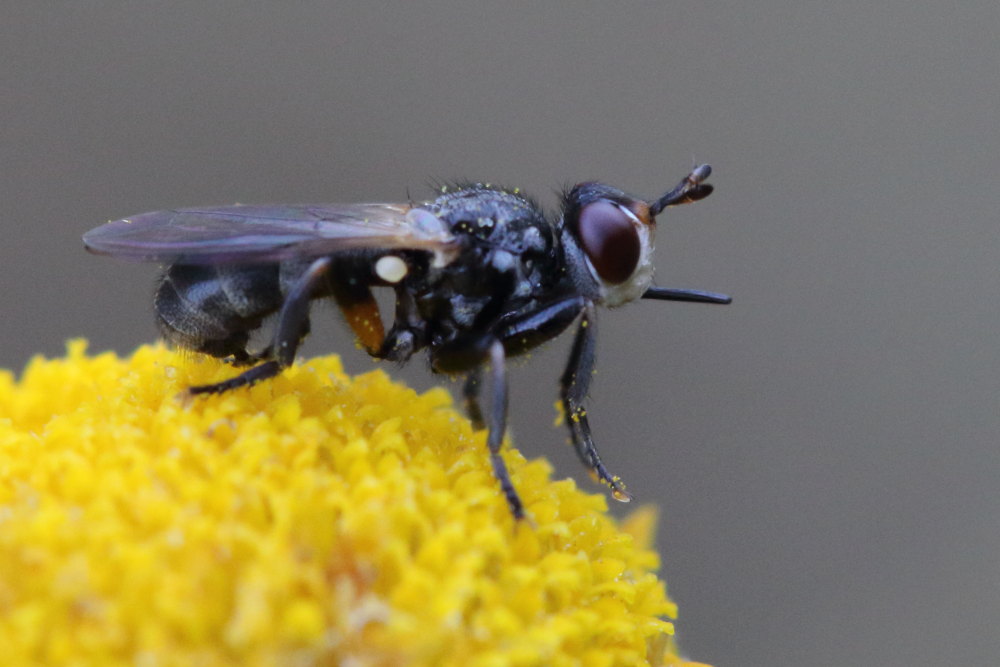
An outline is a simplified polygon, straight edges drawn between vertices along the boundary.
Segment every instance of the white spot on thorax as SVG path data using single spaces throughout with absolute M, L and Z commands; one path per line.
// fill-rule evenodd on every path
M 397 256 L 393 255 L 385 255 L 376 261 L 374 269 L 379 278 L 393 284 L 397 283 L 403 279 L 407 274 L 408 268 L 404 260 Z

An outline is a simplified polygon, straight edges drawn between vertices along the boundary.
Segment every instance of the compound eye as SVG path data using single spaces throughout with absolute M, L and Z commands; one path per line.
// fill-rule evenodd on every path
M 598 201 L 587 205 L 581 210 L 578 220 L 579 238 L 584 251 L 601 279 L 608 283 L 617 284 L 625 282 L 637 268 L 641 253 L 641 243 L 638 232 L 632 221 L 622 209 L 607 201 Z

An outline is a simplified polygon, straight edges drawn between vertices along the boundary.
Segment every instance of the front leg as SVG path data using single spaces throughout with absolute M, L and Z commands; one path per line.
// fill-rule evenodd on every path
M 558 335 L 576 318 L 580 319 L 568 365 L 560 380 L 561 396 L 564 414 L 570 431 L 572 443 L 581 461 L 601 482 L 609 486 L 615 499 L 625 502 L 632 500 L 619 478 L 610 474 L 603 464 L 593 441 L 583 402 L 586 398 L 594 367 L 596 336 L 596 321 L 594 304 L 578 295 L 546 304 L 526 313 L 519 313 L 501 329 L 501 337 L 508 351 L 524 351 Z
M 571 434 L 572 442 L 581 461 L 601 482 L 609 486 L 614 498 L 622 502 L 629 502 L 632 498 L 619 478 L 610 474 L 603 464 L 592 438 L 589 424 L 583 403 L 587 395 L 594 367 L 596 341 L 595 314 L 594 303 L 587 301 L 575 337 L 569 361 L 560 381 L 561 393 L 564 415 Z

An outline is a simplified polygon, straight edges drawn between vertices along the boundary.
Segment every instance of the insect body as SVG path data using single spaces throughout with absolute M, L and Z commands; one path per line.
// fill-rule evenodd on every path
M 560 380 L 562 404 L 573 443 L 582 462 L 622 501 L 631 499 L 620 480 L 605 469 L 592 439 L 584 406 L 594 362 L 596 306 L 615 306 L 640 298 L 729 304 L 728 296 L 709 292 L 652 287 L 652 256 L 655 216 L 668 207 L 708 197 L 710 166 L 701 165 L 661 198 L 648 203 L 600 182 L 579 184 L 564 194 L 561 219 L 552 220 L 520 192 L 475 183 L 444 191 L 434 200 L 418 205 L 389 204 L 250 206 L 186 209 L 148 213 L 109 223 L 84 234 L 83 241 L 90 252 L 169 264 L 156 291 L 155 308 L 162 335 L 175 345 L 217 357 L 227 357 L 247 370 L 221 383 L 190 388 L 190 394 L 221 393 L 274 376 L 293 362 L 297 347 L 309 330 L 308 303 L 318 297 L 334 298 L 361 344 L 374 358 L 403 361 L 426 347 L 434 372 L 466 374 L 463 393 L 468 414 L 477 428 L 488 427 L 488 447 L 494 471 L 514 517 L 523 518 L 524 508 L 499 454 L 507 419 L 506 358 L 530 350 L 576 323 L 576 333 L 568 364 Z M 250 334 L 275 312 L 279 315 L 271 344 L 258 353 L 247 350 Z M 395 291 L 395 317 L 386 332 L 372 290 L 381 286 Z M 485 410 L 479 401 L 483 383 L 490 388 Z

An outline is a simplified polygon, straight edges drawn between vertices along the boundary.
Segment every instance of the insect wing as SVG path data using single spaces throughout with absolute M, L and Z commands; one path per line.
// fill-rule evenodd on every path
M 454 239 L 443 223 L 427 211 L 404 204 L 335 204 L 270 206 L 245 205 L 169 210 L 142 214 L 107 223 L 86 233 L 82 240 L 89 251 L 133 260 L 190 263 L 267 262 L 332 254 L 346 250 L 368 248 L 404 249 L 428 249 L 440 255 L 450 252 Z

